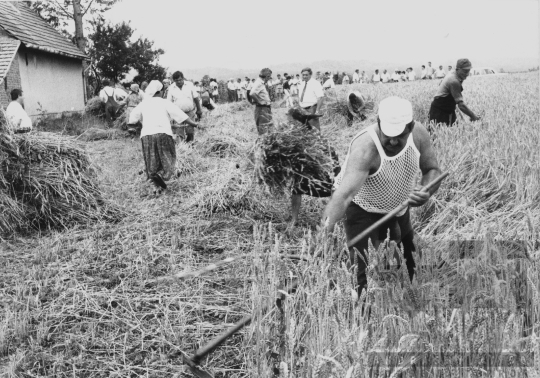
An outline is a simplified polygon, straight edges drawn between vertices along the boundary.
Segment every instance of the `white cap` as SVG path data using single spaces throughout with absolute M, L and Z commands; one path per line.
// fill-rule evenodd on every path
M 150 97 L 152 97 L 154 96 L 156 92 L 160 91 L 163 87 L 163 85 L 160 81 L 156 80 L 152 80 L 149 84 L 145 91 L 145 94 Z
M 379 105 L 378 115 L 379 115 L 381 131 L 388 137 L 394 137 L 403 133 L 405 126 L 413 120 L 413 115 L 412 104 L 407 100 L 395 96 L 391 96 L 381 101 Z

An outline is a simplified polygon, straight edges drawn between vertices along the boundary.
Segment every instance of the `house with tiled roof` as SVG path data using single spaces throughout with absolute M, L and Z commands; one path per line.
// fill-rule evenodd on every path
M 17 88 L 22 89 L 25 101 L 25 108 L 28 114 L 32 117 L 38 116 L 41 111 L 53 114 L 83 111 L 85 104 L 85 86 L 83 72 L 83 62 L 88 57 L 77 46 L 41 18 L 24 3 L 12 1 L 0 1 L 0 105 L 4 110 L 9 103 L 11 90 Z

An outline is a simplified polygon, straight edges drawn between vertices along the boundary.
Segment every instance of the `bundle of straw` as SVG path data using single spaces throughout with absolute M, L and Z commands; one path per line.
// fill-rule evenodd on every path
M 74 139 L 50 133 L 33 133 L 17 135 L 0 132 L 0 144 L 2 152 L 0 156 L 0 205 L 3 211 L 3 217 L 11 221 L 0 222 L 0 233 L 7 234 L 20 230 L 37 229 L 65 228 L 77 223 L 85 223 L 102 220 L 112 221 L 120 219 L 120 210 L 105 201 L 97 185 L 96 171 L 92 166 L 86 153 Z
M 284 194 L 307 180 L 312 186 L 323 186 L 333 168 L 333 161 L 330 153 L 332 149 L 318 131 L 310 130 L 303 126 L 278 122 L 275 129 L 271 132 L 264 135 L 257 140 L 254 150 L 254 170 L 256 182 L 264 187 L 270 192 L 276 194 Z
M 85 110 L 86 113 L 89 113 L 98 117 L 104 117 L 105 115 L 105 105 L 98 96 L 96 96 L 90 99 L 89 99 L 86 105 Z

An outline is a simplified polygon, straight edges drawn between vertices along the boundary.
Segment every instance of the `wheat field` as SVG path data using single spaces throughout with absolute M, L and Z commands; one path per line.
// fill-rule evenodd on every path
M 222 104 L 205 116 L 194 146 L 177 145 L 179 176 L 172 181 L 167 192 L 154 199 L 143 184 L 141 147 L 139 140 L 119 139 L 87 143 L 87 151 L 99 171 L 98 182 L 106 197 L 128 213 L 118 224 L 90 224 L 48 233 L 21 235 L 0 241 L 0 377 L 191 377 L 180 352 L 190 354 L 246 315 L 255 314 L 252 323 L 203 360 L 202 367 L 219 377 L 540 377 L 540 150 L 538 74 L 514 74 L 503 77 L 469 79 L 464 83 L 466 104 L 485 116 L 481 122 L 436 130 L 433 142 L 441 168 L 450 174 L 430 203 L 412 212 L 416 236 L 418 273 L 412 285 L 393 259 L 394 244 L 371 250 L 367 296 L 356 298 L 354 273 L 347 269 L 345 236 L 339 224 L 332 236 L 316 229 L 327 199 L 304 198 L 298 229 L 292 234 L 285 234 L 290 203 L 288 197 L 274 197 L 255 185 L 249 157 L 256 137 L 252 106 L 246 103 Z M 321 127 L 343 163 L 351 137 L 376 120 L 376 104 L 386 96 L 397 95 L 412 101 L 416 120 L 424 123 L 438 80 L 380 85 L 339 86 L 327 100 L 338 109 L 349 88 L 357 88 L 376 103 L 367 120 L 348 127 L 344 117 L 329 107 Z M 174 277 L 180 273 L 193 272 L 223 260 L 214 271 Z M 290 295 L 282 289 L 294 279 L 300 284 Z M 274 117 L 285 120 L 285 108 L 274 107 Z

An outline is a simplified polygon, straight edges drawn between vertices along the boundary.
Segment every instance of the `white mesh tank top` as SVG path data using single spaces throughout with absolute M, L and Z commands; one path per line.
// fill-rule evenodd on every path
M 388 157 L 385 153 L 375 130 L 377 123 L 363 130 L 355 136 L 351 142 L 346 159 L 340 173 L 336 178 L 334 186 L 337 188 L 341 183 L 350 154 L 350 149 L 355 139 L 367 132 L 373 140 L 377 148 L 381 159 L 381 163 L 379 169 L 373 174 L 368 176 L 364 184 L 357 194 L 352 201 L 357 204 L 364 210 L 372 213 L 387 214 L 396 208 L 409 198 L 409 195 L 415 187 L 420 169 L 419 165 L 420 153 L 414 144 L 412 132 L 409 137 L 406 145 L 400 153 L 395 156 Z M 397 216 L 403 215 L 407 209 L 403 209 Z

